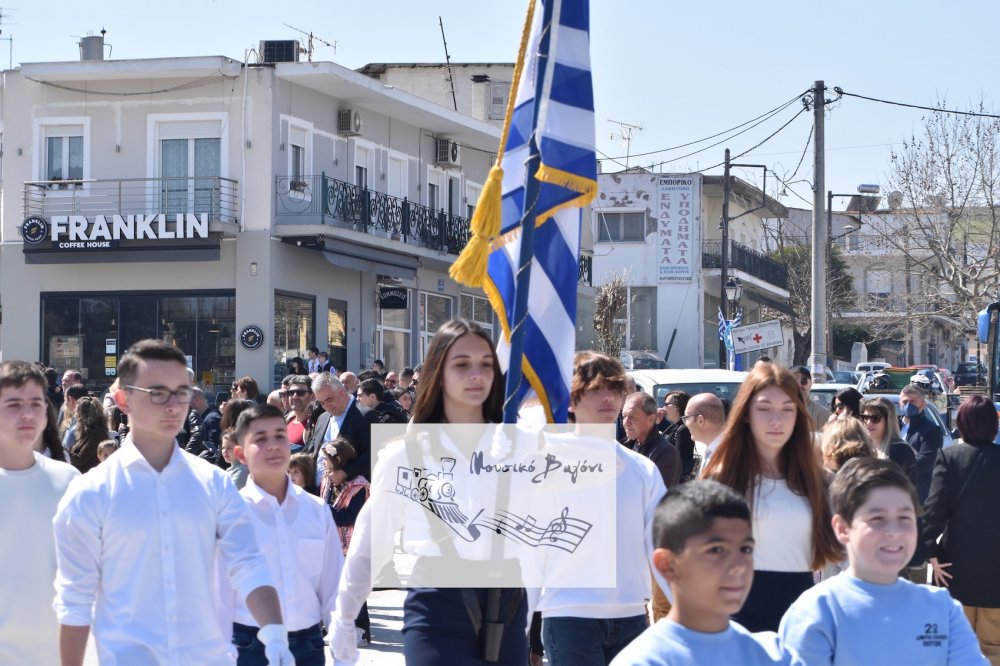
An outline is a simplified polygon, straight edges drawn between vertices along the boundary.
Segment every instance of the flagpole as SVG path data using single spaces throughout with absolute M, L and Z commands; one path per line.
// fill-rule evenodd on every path
M 529 156 L 526 169 L 526 179 L 524 197 L 524 216 L 520 225 L 520 251 L 517 272 L 515 276 L 515 296 L 512 313 L 509 364 L 506 380 L 503 423 L 516 423 L 519 405 L 516 395 L 523 380 L 522 366 L 524 346 L 524 325 L 527 319 L 528 297 L 529 288 L 539 184 L 535 176 L 540 164 L 540 155 L 536 139 L 539 112 L 544 89 L 546 67 L 549 56 L 549 42 L 554 0 L 546 0 L 543 4 L 542 26 L 538 53 L 526 56 L 537 58 L 534 69 L 536 73 L 532 125 L 533 130 L 529 143 Z

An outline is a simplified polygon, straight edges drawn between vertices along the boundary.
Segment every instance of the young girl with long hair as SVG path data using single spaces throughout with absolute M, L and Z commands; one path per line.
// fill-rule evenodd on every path
M 843 553 L 833 531 L 823 472 L 812 434 L 811 420 L 798 383 L 790 371 L 774 364 L 760 364 L 754 368 L 744 382 L 734 401 L 721 442 L 706 466 L 703 476 L 724 483 L 745 496 L 753 511 L 753 530 L 756 541 L 754 560 L 755 569 L 753 585 L 742 610 L 734 618 L 750 631 L 777 630 L 781 617 L 794 600 L 813 583 L 812 571 L 820 570 L 828 562 L 843 559 Z
M 97 455 L 98 446 L 109 437 L 109 431 L 107 419 L 101 401 L 92 397 L 82 397 L 77 401 L 75 413 L 77 424 L 74 435 L 74 440 L 69 451 L 71 464 L 82 473 L 86 472 L 96 466 L 100 462 Z
M 503 380 L 493 344 L 488 334 L 474 323 L 464 320 L 450 320 L 441 326 L 431 341 L 421 371 L 420 389 L 412 411 L 411 432 L 419 432 L 418 424 L 485 424 L 499 422 L 502 416 Z M 445 662 L 451 666 L 470 666 L 484 664 L 480 636 L 474 625 L 470 604 L 478 604 L 482 626 L 488 614 L 486 602 L 490 595 L 487 589 L 435 588 L 410 588 L 404 603 L 403 643 L 405 662 L 411 666 L 437 666 Z M 359 515 L 343 572 L 332 631 L 331 646 L 337 660 L 351 661 L 356 653 L 355 618 L 372 588 L 371 578 L 372 560 L 371 501 Z M 527 605 L 522 590 L 504 589 L 499 594 L 500 621 L 504 624 L 497 663 L 522 665 L 527 659 Z M 420 527 L 407 524 L 407 539 Z

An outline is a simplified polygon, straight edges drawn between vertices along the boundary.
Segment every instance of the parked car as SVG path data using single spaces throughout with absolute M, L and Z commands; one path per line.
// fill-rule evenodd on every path
M 833 371 L 834 379 L 836 383 L 856 385 L 859 380 L 862 373 L 854 371 Z
M 888 362 L 865 362 L 856 364 L 855 371 L 863 373 L 866 372 L 879 370 L 892 367 Z
M 941 414 L 937 408 L 929 399 L 926 403 L 925 412 L 928 416 L 942 432 L 943 440 L 943 447 L 948 447 L 954 445 L 954 439 L 949 431 Z M 882 397 L 886 398 L 896 406 L 897 418 L 902 418 L 899 405 L 899 393 L 893 394 L 879 393 L 877 394 L 865 394 L 864 398 L 873 397 Z
M 667 369 L 668 366 L 664 358 L 655 351 L 651 350 L 645 350 L 643 351 L 622 351 L 620 354 L 621 362 L 626 370 L 661 369 Z
M 986 367 L 980 362 L 963 362 L 958 365 L 954 373 L 955 386 L 982 385 L 986 385 Z
M 662 405 L 665 395 L 672 390 L 682 390 L 691 395 L 708 392 L 731 402 L 748 374 L 747 372 L 716 369 L 653 369 L 651 370 L 635 370 L 626 372 L 635 381 L 637 388 L 653 396 L 658 405 Z

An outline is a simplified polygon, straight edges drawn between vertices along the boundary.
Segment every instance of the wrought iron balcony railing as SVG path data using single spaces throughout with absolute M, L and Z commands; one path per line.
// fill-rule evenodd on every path
M 163 213 L 169 215 L 192 213 L 208 215 L 210 222 L 237 222 L 239 209 L 238 181 L 220 177 L 198 177 L 182 178 L 167 177 L 157 178 L 65 180 L 59 181 L 25 181 L 23 190 L 22 211 L 24 217 L 37 216 L 44 217 L 78 215 L 88 217 L 102 215 L 130 215 Z
M 730 241 L 728 257 L 728 265 L 730 269 L 740 270 L 782 289 L 788 289 L 788 276 L 787 269 L 779 263 L 768 257 L 748 247 L 736 242 Z M 704 241 L 702 245 L 702 268 L 721 268 L 723 246 L 721 241 Z
M 410 201 L 338 180 L 322 174 L 318 176 L 277 177 L 275 191 L 275 214 L 279 217 L 291 215 L 318 215 L 324 223 L 328 219 L 358 231 L 458 255 L 469 239 L 469 222 L 466 218 L 449 214 L 443 210 L 437 211 Z

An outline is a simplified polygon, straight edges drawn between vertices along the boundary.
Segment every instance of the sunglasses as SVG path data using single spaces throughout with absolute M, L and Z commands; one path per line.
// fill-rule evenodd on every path
M 285 391 L 285 395 L 289 396 L 300 397 L 307 395 L 309 391 L 302 389 L 293 389 L 286 392 Z
M 812 380 L 808 377 L 802 377 L 798 380 L 801 386 L 806 386 L 810 384 Z
M 679 403 L 675 401 L 664 402 L 664 406 L 669 406 L 678 407 Z
M 859 418 L 865 423 L 869 423 L 878 424 L 883 420 L 883 414 L 862 414 Z

